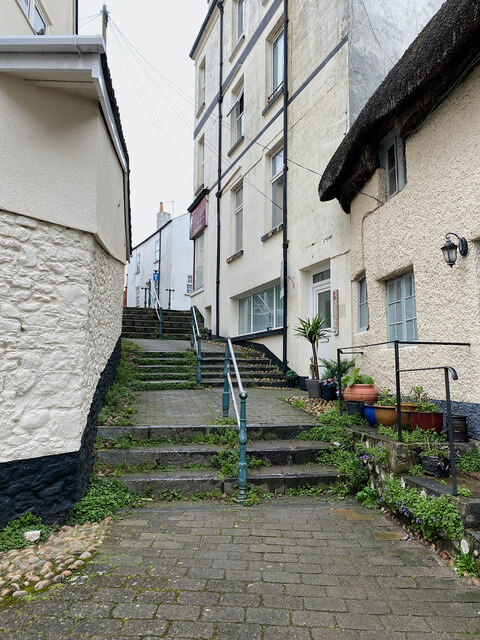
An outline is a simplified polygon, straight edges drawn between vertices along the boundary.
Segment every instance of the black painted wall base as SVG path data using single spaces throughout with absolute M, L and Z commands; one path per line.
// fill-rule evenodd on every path
M 93 448 L 97 432 L 98 415 L 104 403 L 106 392 L 113 383 L 120 358 L 121 344 L 120 337 L 100 377 L 95 391 L 79 451 L 75 452 L 23 460 L 18 460 L 0 464 L 0 530 L 10 521 L 28 511 L 43 518 L 46 523 L 65 520 L 69 510 L 84 496 L 88 488 L 89 480 L 93 466 Z

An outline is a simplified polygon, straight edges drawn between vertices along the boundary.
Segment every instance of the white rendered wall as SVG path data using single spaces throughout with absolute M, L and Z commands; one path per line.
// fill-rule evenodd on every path
M 75 4 L 74 0 L 42 0 L 41 5 L 48 18 L 48 22 L 47 31 L 48 35 L 66 35 L 74 33 L 74 10 Z M 16 0 L 0 0 L 0 36 L 11 35 L 35 35 L 32 27 L 19 4 Z

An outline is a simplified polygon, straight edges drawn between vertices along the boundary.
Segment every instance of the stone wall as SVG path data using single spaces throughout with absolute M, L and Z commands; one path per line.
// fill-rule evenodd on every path
M 79 497 L 86 489 L 86 480 L 77 477 L 80 459 L 83 477 L 91 467 L 89 459 L 98 413 L 107 385 L 111 384 L 118 361 L 124 266 L 105 251 L 90 234 L 39 221 L 2 211 L 0 217 L 0 434 L 2 444 L 0 455 L 0 482 L 13 477 L 11 465 L 25 478 L 25 486 L 10 487 L 18 504 L 28 504 L 18 497 L 38 482 L 45 495 L 55 495 L 62 502 L 65 490 L 60 479 L 64 472 L 74 497 Z M 51 487 L 38 471 L 43 469 L 46 458 L 50 468 L 60 468 Z M 76 467 L 73 476 L 70 468 Z M 85 454 L 82 447 L 90 450 Z

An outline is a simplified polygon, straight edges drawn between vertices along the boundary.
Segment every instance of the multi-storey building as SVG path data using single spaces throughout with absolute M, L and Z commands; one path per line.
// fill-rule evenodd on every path
M 318 203 L 318 178 L 365 102 L 420 29 L 441 5 L 441 0 L 384 2 L 340 0 L 210 0 L 206 17 L 191 52 L 196 68 L 197 111 L 195 117 L 195 199 L 190 207 L 194 245 L 194 289 L 191 302 L 199 308 L 214 334 L 262 343 L 287 366 L 306 376 L 309 366 L 308 346 L 293 335 L 298 318 L 320 313 L 329 319 L 332 331 L 329 340 L 320 346 L 320 356 L 331 358 L 336 347 L 352 344 L 350 304 L 350 227 L 337 202 Z
M 0 27 L 0 138 L 3 146 L 0 156 L 0 435 L 2 443 L 0 455 L 0 527 L 15 516 L 30 510 L 49 519 L 59 517 L 84 495 L 93 462 L 92 452 L 98 415 L 107 387 L 113 380 L 119 356 L 124 268 L 130 253 L 130 233 L 128 159 L 102 38 L 76 35 L 77 7 L 73 0 L 2 0 Z
M 186 310 L 190 309 L 190 294 L 193 288 L 192 264 L 193 260 L 193 247 L 189 237 L 189 218 L 188 213 L 172 218 L 171 214 L 163 211 L 163 203 L 160 203 L 160 210 L 157 214 L 157 230 L 133 248 L 127 276 L 127 307 L 155 307 L 155 295 L 163 309 Z M 155 292 L 151 292 L 152 284 Z

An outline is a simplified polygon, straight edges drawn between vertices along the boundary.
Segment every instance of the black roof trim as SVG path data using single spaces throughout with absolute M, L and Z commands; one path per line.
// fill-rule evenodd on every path
M 216 6 L 218 5 L 218 0 L 214 0 L 214 1 L 209 7 L 207 15 L 201 27 L 196 39 L 190 52 L 189 57 L 193 59 L 196 49 L 205 30 Z
M 480 0 L 447 0 L 406 51 L 369 100 L 325 169 L 319 184 L 320 201 L 338 199 L 344 210 L 349 213 L 351 201 L 378 167 L 377 145 L 390 130 L 395 129 L 399 136 L 406 138 L 413 133 L 446 98 L 453 88 L 466 77 L 480 61 Z
M 195 198 L 191 205 L 187 207 L 187 211 L 191 213 L 197 206 L 204 197 L 209 194 L 210 190 L 208 188 L 204 188 Z
M 173 219 L 168 220 L 163 226 L 159 228 L 138 244 L 134 247 L 133 247 L 132 251 L 135 250 L 143 244 L 159 233 L 172 222 Z

